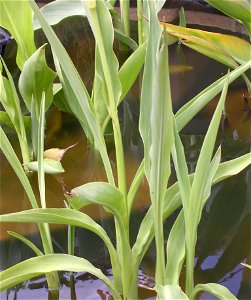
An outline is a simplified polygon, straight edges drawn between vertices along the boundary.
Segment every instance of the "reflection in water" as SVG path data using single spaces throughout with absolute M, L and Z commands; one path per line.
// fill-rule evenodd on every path
M 250 229 L 251 216 L 250 199 L 250 169 L 212 188 L 212 194 L 205 207 L 199 227 L 195 276 L 196 282 L 220 282 L 237 295 L 238 299 L 251 299 L 250 272 L 239 264 L 246 260 L 249 264 L 251 260 Z M 55 147 L 65 148 L 79 141 L 75 147 L 67 152 L 61 161 L 66 172 L 61 176 L 46 176 L 46 197 L 48 207 L 64 207 L 64 190 L 69 191 L 76 186 L 92 181 L 107 180 L 99 158 L 88 147 L 81 128 L 72 117 L 54 108 L 47 114 L 46 149 Z M 225 67 L 188 49 L 184 49 L 185 57 L 181 52 L 177 55 L 177 47 L 173 46 L 170 49 L 171 69 L 172 97 L 175 111 L 200 91 L 225 73 Z M 246 109 L 245 97 L 243 98 L 241 79 L 238 79 L 228 95 L 226 105 L 227 118 L 222 124 L 217 143 L 222 145 L 223 160 L 234 158 L 250 150 L 250 128 L 251 124 L 250 111 Z M 124 140 L 127 176 L 129 186 L 143 156 L 143 146 L 138 131 L 139 105 L 139 83 L 136 82 L 120 108 L 121 126 Z M 93 59 L 89 59 L 94 46 L 92 39 L 86 39 L 86 29 L 82 23 L 71 20 L 56 28 L 57 33 L 64 37 L 64 41 L 83 79 L 90 89 L 93 73 Z M 60 273 L 61 287 L 59 294 L 59 299 L 111 299 L 111 295 L 105 285 L 98 279 L 86 273 Z M 24 224 L 6 223 L 1 225 L 1 270 L 33 255 L 30 249 L 19 241 L 8 236 L 7 229 L 27 235 L 41 250 L 41 240 L 36 234 L 37 224 Z M 217 103 L 217 98 L 198 114 L 182 132 L 182 139 L 184 144 L 190 172 L 194 171 L 206 130 Z M 1 213 L 25 210 L 30 208 L 29 202 L 17 178 L 1 153 L 1 160 Z M 76 228 L 75 245 L 75 254 L 88 259 L 108 276 L 112 278 L 108 253 L 101 240 L 92 233 L 80 228 Z M 1 294 L 1 299 L 57 299 L 57 295 L 47 290 L 45 277 L 41 276 L 23 283 Z M 155 299 L 154 293 L 143 286 L 153 287 L 155 250 L 153 243 L 146 254 L 139 271 L 140 299 Z M 140 223 L 150 203 L 147 183 L 144 179 L 137 194 L 131 219 L 131 241 L 135 241 Z M 113 219 L 110 214 L 95 205 L 86 207 L 84 211 L 101 224 L 113 241 L 115 240 Z M 67 230 L 65 226 L 51 224 L 54 247 L 56 252 L 67 253 Z M 109 147 L 109 155 L 113 165 L 115 165 L 115 155 L 112 143 L 112 135 L 108 133 L 106 137 Z M 176 211 L 165 223 L 166 239 L 177 215 Z M 38 196 L 37 177 L 34 173 L 30 179 Z M 210 295 L 204 293 L 199 299 L 215 299 Z M 14 134 L 9 135 L 18 152 Z M 40 43 L 46 41 L 40 33 L 39 38 Z M 174 174 L 170 180 L 170 184 L 176 180 Z M 191 76 L 190 68 L 194 69 L 195 76 Z M 181 281 L 184 281 L 184 269 Z

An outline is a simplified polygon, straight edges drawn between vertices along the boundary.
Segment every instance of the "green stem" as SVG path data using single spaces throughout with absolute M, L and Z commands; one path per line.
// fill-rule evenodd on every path
M 27 143 L 27 139 L 26 141 L 17 131 L 20 146 L 22 155 L 23 163 L 25 165 L 29 163 L 30 161 L 30 153 L 29 148 Z M 25 167 L 25 171 L 27 171 L 26 169 Z
M 114 133 L 114 137 L 116 154 L 117 169 L 118 177 L 118 187 L 124 196 L 126 201 L 127 196 L 126 174 L 124 157 L 124 153 L 122 140 L 120 126 L 117 114 L 114 115 L 116 116 L 112 116 L 113 129 Z M 126 206 L 127 206 L 127 202 L 126 202 Z
M 186 240 L 186 294 L 189 296 L 191 294 L 194 287 L 194 258 L 195 254 L 196 236 L 193 235 L 195 234 L 189 234 L 189 228 L 187 228 L 187 236 L 191 238 L 188 240 L 190 241 Z
M 38 224 L 40 234 L 45 254 L 53 254 L 54 252 L 52 244 L 51 236 L 49 228 L 49 225 L 46 223 L 40 223 L 42 224 Z M 55 290 L 59 289 L 60 285 L 58 274 L 57 272 L 53 272 L 46 274 L 46 275 L 48 286 L 48 288 L 51 290 Z
M 123 24 L 124 33 L 129 37 L 130 37 L 130 4 L 129 0 L 120 0 L 121 17 Z
M 162 206 L 161 203 L 163 202 L 161 201 L 157 201 L 154 205 L 154 214 L 155 220 L 154 225 L 155 233 L 156 253 L 156 270 L 155 277 L 156 285 L 165 285 L 165 277 L 166 279 L 165 272 L 165 262 L 164 241 L 163 220 Z
M 143 42 L 143 17 L 142 19 L 143 13 L 143 9 L 142 0 L 137 0 L 137 10 L 138 26 L 138 41 L 139 47 Z

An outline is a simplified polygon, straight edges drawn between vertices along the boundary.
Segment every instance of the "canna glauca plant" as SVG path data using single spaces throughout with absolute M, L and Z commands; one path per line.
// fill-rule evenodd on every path
M 46 274 L 50 289 L 58 286 L 56 272 L 61 270 L 73 272 L 86 271 L 101 279 L 109 288 L 114 299 L 138 299 L 138 271 L 141 261 L 151 242 L 155 237 L 156 255 L 155 289 L 159 299 L 194 299 L 199 291 L 207 291 L 222 299 L 237 299 L 224 287 L 215 283 L 194 285 L 194 264 L 197 229 L 203 208 L 210 194 L 213 185 L 233 175 L 237 174 L 250 164 L 250 153 L 221 164 L 221 148 L 214 153 L 214 145 L 229 84 L 250 68 L 250 61 L 246 61 L 232 71 L 215 82 L 187 103 L 174 115 L 172 108 L 169 74 L 167 25 L 160 26 L 157 16 L 157 1 L 145 0 L 144 7 L 148 16 L 148 21 L 145 25 L 145 41 L 131 55 L 120 68 L 113 49 L 114 37 L 114 29 L 111 15 L 105 1 L 81 1 L 94 36 L 96 45 L 95 58 L 95 73 L 92 94 L 90 95 L 63 46 L 33 0 L 26 2 L 31 7 L 47 38 L 53 53 L 56 71 L 61 83 L 67 105 L 79 121 L 87 137 L 95 149 L 100 154 L 107 177 L 107 182 L 91 182 L 74 188 L 70 194 L 65 195 L 68 202 L 68 208 L 46 208 L 44 173 L 48 170 L 48 162 L 44 157 L 44 136 L 46 101 L 46 84 L 41 84 L 41 93 L 34 89 L 29 96 L 32 108 L 37 107 L 36 114 L 37 120 L 36 167 L 32 169 L 37 171 L 41 203 L 39 206 L 27 177 L 11 145 L 2 129 L 0 147 L 15 171 L 31 201 L 32 209 L 0 216 L 2 222 L 35 222 L 49 234 L 48 223 L 65 224 L 73 228 L 77 226 L 85 228 L 97 234 L 104 242 L 109 252 L 113 274 L 113 281 L 107 277 L 86 259 L 69 254 L 54 254 L 51 248 L 42 252 L 32 243 L 18 234 L 13 234 L 32 248 L 37 256 L 24 261 L 6 270 L 1 273 L 1 290 L 6 289 L 35 276 Z M 126 167 L 118 111 L 118 107 L 139 73 L 144 61 L 144 65 L 141 96 L 139 128 L 144 145 L 144 157 L 129 188 L 126 184 Z M 179 132 L 211 99 L 222 91 L 221 96 L 204 141 L 194 174 L 189 175 Z M 151 205 L 140 226 L 136 242 L 131 246 L 129 226 L 132 205 L 139 186 L 145 175 L 150 189 Z M 80 209 L 91 204 L 97 204 L 113 215 L 116 232 L 116 244 L 114 245 L 103 228 Z M 103 134 L 109 118 L 112 123 L 116 156 L 116 176 L 112 169 Z M 164 240 L 163 221 L 180 206 L 182 209 L 173 226 L 165 249 Z M 178 181 L 168 188 L 171 160 L 174 164 Z M 180 272 L 185 261 L 186 265 L 186 286 L 183 292 L 179 284 Z M 51 168 L 51 173 L 58 173 L 61 165 L 57 164 L 56 168 Z M 137 64 L 138 58 L 142 63 Z

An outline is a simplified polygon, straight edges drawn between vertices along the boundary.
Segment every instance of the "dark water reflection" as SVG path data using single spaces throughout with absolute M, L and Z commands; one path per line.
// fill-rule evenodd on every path
M 251 299 L 251 272 L 240 265 L 241 261 L 251 264 L 251 202 L 251 168 L 213 187 L 212 194 L 204 208 L 198 234 L 196 257 L 195 280 L 200 283 L 219 282 L 226 286 L 240 299 Z M 100 163 L 86 146 L 86 140 L 79 125 L 69 116 L 53 108 L 47 115 L 48 125 L 46 133 L 46 148 L 56 147 L 64 148 L 79 141 L 79 144 L 68 152 L 63 159 L 62 163 L 66 171 L 62 176 L 46 176 L 46 196 L 49 207 L 64 207 L 62 179 L 67 190 L 90 181 L 105 180 L 105 175 Z M 188 49 L 180 49 L 176 46 L 170 48 L 171 77 L 173 104 L 175 111 L 189 99 L 226 72 L 225 67 Z M 222 145 L 223 160 L 231 159 L 250 151 L 250 134 L 251 118 L 242 94 L 245 88 L 240 78 L 233 84 L 226 102 L 227 120 L 222 124 L 217 143 Z M 125 147 L 126 166 L 129 185 L 143 156 L 143 146 L 138 132 L 139 104 L 139 84 L 136 82 L 120 109 L 121 125 Z M 64 37 L 64 42 L 78 69 L 89 88 L 93 71 L 93 61 L 89 55 L 93 55 L 93 43 L 91 39 L 86 39 L 86 29 L 80 21 L 68 21 L 56 28 L 59 35 Z M 37 235 L 37 224 L 23 224 L 7 223 L 1 225 L 1 270 L 32 256 L 31 250 L 19 241 L 8 236 L 7 229 L 27 235 L 40 249 L 42 243 Z M 111 299 L 109 291 L 101 281 L 87 273 L 76 273 L 73 278 L 69 273 L 60 273 L 61 287 L 59 294 L 59 299 Z M 190 172 L 194 171 L 205 133 L 217 102 L 216 98 L 183 130 L 182 135 Z M 1 153 L 1 213 L 7 213 L 31 208 L 19 182 L 5 159 Z M 108 276 L 112 277 L 108 254 L 101 240 L 89 231 L 77 227 L 75 241 L 75 254 L 88 259 Z M 47 291 L 45 277 L 42 276 L 28 281 L 0 294 L 2 299 L 57 299 L 56 295 Z M 154 299 L 156 295 L 142 287 L 153 287 L 155 249 L 152 243 L 144 258 L 139 273 L 139 299 Z M 131 220 L 131 239 L 134 243 L 140 223 L 146 212 L 150 202 L 147 183 L 143 180 L 134 205 Z M 96 206 L 91 206 L 84 209 L 88 214 L 102 225 L 112 239 L 115 239 L 113 220 L 110 215 Z M 50 225 L 56 252 L 67 253 L 67 227 L 60 225 Z M 165 223 L 165 231 L 166 239 L 178 213 L 176 211 Z M 110 160 L 115 163 L 115 153 L 111 144 L 109 150 Z M 36 175 L 32 175 L 31 181 L 37 194 Z M 211 295 L 204 293 L 198 299 L 215 299 Z M 10 132 L 10 137 L 15 145 L 15 135 Z M 43 44 L 44 39 L 40 34 L 38 40 Z M 173 174 L 169 184 L 176 180 Z M 180 281 L 184 282 L 184 269 Z

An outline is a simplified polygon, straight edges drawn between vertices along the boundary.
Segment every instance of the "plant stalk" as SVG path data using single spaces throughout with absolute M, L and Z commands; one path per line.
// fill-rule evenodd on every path
M 137 11 L 138 27 L 138 41 L 139 47 L 143 42 L 143 16 L 142 18 L 143 14 L 143 9 L 142 0 L 137 0 Z
M 120 0 L 121 17 L 123 24 L 124 33 L 129 37 L 130 37 L 130 4 L 129 0 Z
M 155 276 L 156 286 L 163 285 L 165 285 L 165 277 L 166 279 L 165 272 L 165 261 L 164 240 L 163 221 L 162 204 L 161 206 L 162 201 L 158 201 L 161 199 L 155 199 L 157 200 L 155 205 L 153 201 L 154 209 L 155 222 L 154 226 L 155 232 L 156 253 L 156 271 Z

